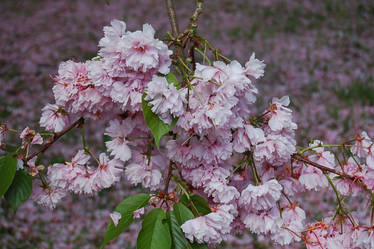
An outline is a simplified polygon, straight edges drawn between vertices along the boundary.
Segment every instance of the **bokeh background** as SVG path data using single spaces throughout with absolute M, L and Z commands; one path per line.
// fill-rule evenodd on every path
M 306 145 L 311 138 L 318 139 L 328 142 L 341 142 L 349 139 L 362 130 L 366 130 L 370 136 L 374 137 L 374 1 L 354 0 L 264 0 L 260 1 L 230 0 L 211 0 L 206 2 L 199 24 L 199 31 L 227 56 L 243 63 L 247 61 L 252 52 L 266 64 L 265 76 L 257 84 L 261 94 L 257 104 L 260 111 L 275 96 L 289 95 L 292 101 L 292 108 L 299 127 L 297 133 L 299 145 Z M 52 101 L 52 90 L 53 82 L 50 77 L 56 74 L 59 62 L 71 59 L 82 61 L 94 57 L 97 51 L 97 44 L 103 33 L 101 29 L 113 19 L 125 20 L 129 30 L 141 29 L 142 23 L 149 23 L 156 29 L 158 38 L 162 38 L 169 28 L 169 24 L 163 0 L 111 0 L 109 5 L 103 0 L 0 0 L 0 123 L 6 122 L 10 127 L 21 129 L 25 127 L 40 129 L 38 122 L 42 107 Z M 0 201 L 0 249 L 41 248 L 96 248 L 101 243 L 110 212 L 129 192 L 125 180 L 111 189 L 100 192 L 97 197 L 71 196 L 64 199 L 58 207 L 52 211 L 39 207 L 31 201 L 25 202 L 15 214 L 4 201 Z M 78 147 L 76 134 L 71 133 L 46 156 L 51 162 L 69 160 Z M 136 240 L 137 223 L 107 248 L 132 248 Z M 175 0 L 180 28 L 186 24 L 194 6 L 194 1 Z M 226 248 L 276 248 L 275 246 L 249 242 L 254 239 L 245 237 L 239 245 L 237 241 Z M 103 125 L 99 122 L 91 125 L 90 139 L 103 147 L 102 135 L 99 128 Z

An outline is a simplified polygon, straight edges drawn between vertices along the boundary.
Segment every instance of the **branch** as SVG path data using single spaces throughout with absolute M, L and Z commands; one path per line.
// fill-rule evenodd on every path
M 69 131 L 75 127 L 83 124 L 84 120 L 85 119 L 81 118 L 77 120 L 69 126 L 64 129 L 64 130 L 60 132 L 55 134 L 48 142 L 43 145 L 41 149 L 37 151 L 30 155 L 26 158 L 23 160 L 26 162 L 43 152 L 45 151 L 54 143 L 61 137 Z
M 353 181 L 357 180 L 353 177 L 342 172 L 327 167 L 314 162 L 298 154 L 294 154 L 290 157 L 293 159 L 303 162 L 319 169 L 323 172 L 326 173 L 326 172 L 330 172 L 345 178 L 349 179 Z
M 168 12 L 169 20 L 172 30 L 173 35 L 176 37 L 178 36 L 179 32 L 178 24 L 173 0 L 165 0 L 166 5 Z
M 170 160 L 168 167 L 166 182 L 165 183 L 164 194 L 168 194 L 169 185 L 172 175 L 172 163 Z
M 196 0 L 196 8 L 190 19 L 190 29 L 196 31 L 198 24 L 198 18 L 201 13 L 203 9 L 203 6 L 204 0 Z

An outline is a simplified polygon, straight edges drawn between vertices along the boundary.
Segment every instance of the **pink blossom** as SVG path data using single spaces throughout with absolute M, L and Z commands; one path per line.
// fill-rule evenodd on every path
M 255 58 L 255 53 L 252 53 L 252 54 L 248 62 L 246 62 L 245 67 L 245 74 L 248 76 L 254 77 L 256 79 L 263 77 L 264 73 L 265 64 L 261 61 Z
M 126 136 L 132 132 L 133 128 L 130 122 L 127 122 L 123 120 L 119 120 L 115 119 L 115 120 L 110 120 L 109 125 L 106 129 L 104 134 L 109 135 L 112 139 L 112 140 L 105 143 L 107 147 L 109 152 L 111 152 L 111 155 L 115 157 L 115 159 L 118 159 L 123 161 L 124 162 L 130 159 L 131 157 L 131 151 L 128 145 L 128 141 L 126 140 Z
M 94 183 L 97 187 L 98 189 L 102 189 L 107 188 L 111 186 L 116 182 L 120 180 L 121 174 L 123 170 L 123 162 L 119 160 L 115 159 L 111 160 L 108 157 L 105 153 L 101 153 L 99 156 L 99 160 L 100 164 L 97 169 L 96 168 L 93 178 L 94 176 Z
M 198 217 L 187 221 L 183 224 L 182 224 L 181 228 L 185 234 L 186 238 L 193 242 L 194 240 L 198 243 L 202 243 L 215 244 L 220 243 L 231 230 L 230 224 L 233 222 L 235 214 L 234 207 L 231 205 L 224 205 L 219 207 L 218 207 L 216 211 L 203 216 Z
M 22 140 L 22 148 L 24 148 L 28 145 L 38 144 L 42 144 L 43 143 L 43 139 L 39 133 L 37 133 L 33 130 L 32 130 L 28 127 L 27 127 L 21 132 L 20 137 Z
M 236 132 L 234 136 L 233 149 L 237 152 L 242 153 L 248 150 L 252 149 L 251 145 L 257 145 L 258 143 L 265 142 L 266 140 L 265 135 L 262 129 L 253 127 L 252 125 L 244 125 L 244 128 L 239 128 L 237 132 Z
M 77 114 L 82 116 L 96 119 L 101 117 L 106 111 L 112 110 L 112 101 L 108 98 L 102 95 L 102 94 L 93 83 L 91 79 L 88 76 L 88 70 L 85 63 L 78 63 L 70 61 L 60 63 L 57 77 L 55 79 L 55 86 L 53 87 L 53 91 L 57 105 L 62 106 L 68 113 Z
M 149 70 L 157 68 L 157 71 L 163 74 L 167 74 L 169 71 L 169 66 L 171 65 L 171 61 L 169 57 L 172 53 L 172 51 L 168 49 L 167 45 L 155 38 L 154 37 L 155 32 L 151 25 L 147 24 L 143 24 L 143 31 L 137 31 L 129 33 L 123 37 L 123 44 L 121 44 L 124 51 L 123 58 L 127 67 L 135 71 L 147 72 Z
M 154 76 L 151 82 L 149 82 L 145 91 L 146 95 L 145 100 L 149 101 L 149 106 L 152 106 L 152 111 L 156 114 L 166 123 L 170 125 L 172 121 L 172 117 L 178 117 L 185 112 L 184 104 L 186 101 L 187 88 L 183 88 L 179 90 L 171 83 L 171 84 L 168 83 L 165 77 Z
M 369 168 L 374 169 L 374 155 L 372 150 L 373 146 L 373 143 L 371 139 L 365 131 L 363 131 L 360 135 L 356 136 L 356 141 L 355 146 L 351 147 L 352 152 L 362 158 L 366 158 L 366 163 Z
M 114 80 L 112 77 L 110 77 L 106 70 L 105 71 L 104 65 L 102 60 L 91 60 L 86 62 L 86 66 L 88 71 L 88 77 L 90 78 L 97 89 L 97 90 L 101 92 L 104 96 L 109 97 L 112 89 L 113 88 Z
M 79 175 L 82 175 L 86 173 L 85 165 L 91 157 L 82 150 L 81 150 L 73 157 L 71 162 L 66 162 L 66 164 L 56 163 L 58 164 L 53 164 L 53 166 L 48 169 L 48 177 L 51 182 L 51 186 L 52 186 L 64 189 L 68 189 L 74 192 L 79 192 L 79 190 L 74 189 L 77 187 L 73 183 Z
M 286 207 L 282 209 L 282 221 L 283 223 L 280 230 L 278 232 L 272 231 L 272 239 L 281 245 L 285 245 L 290 244 L 293 240 L 297 241 L 301 241 L 301 233 L 304 228 L 304 221 L 306 218 L 305 212 L 298 206 L 293 204 L 292 206 Z
M 249 184 L 241 193 L 239 201 L 239 205 L 247 208 L 251 210 L 266 210 L 272 208 L 279 199 L 281 195 L 282 186 L 279 184 L 277 180 L 273 179 L 273 180 L 268 181 L 261 185 L 256 186 Z
M 194 78 L 191 82 L 193 88 L 189 100 L 189 111 L 180 117 L 178 125 L 187 130 L 193 129 L 197 134 L 201 134 L 206 130 L 212 128 L 226 128 L 230 121 L 230 127 L 235 128 L 242 127 L 243 117 L 235 115 L 242 113 L 237 106 L 240 98 L 244 95 L 249 102 L 247 104 L 249 105 L 255 101 L 255 96 L 257 90 L 249 79 L 245 75 L 242 66 L 236 61 L 226 64 L 220 61 L 215 61 L 212 66 L 208 66 L 197 64 Z M 248 105 L 243 108 L 249 110 Z
M 189 170 L 185 170 L 182 172 L 184 176 L 187 180 L 191 181 L 192 186 L 203 189 L 203 190 L 208 196 L 212 196 L 214 201 L 218 203 L 228 203 L 239 198 L 240 195 L 237 189 L 233 186 L 229 186 L 227 179 L 231 172 L 221 167 L 202 166 L 195 169 Z
M 53 104 L 47 104 L 42 110 L 42 114 L 40 120 L 40 126 L 46 128 L 46 130 L 53 132 L 59 132 L 61 131 L 71 123 L 70 118 L 66 111 L 63 110 L 60 106 Z
M 169 71 L 169 67 L 171 64 L 170 56 L 172 52 L 164 43 L 159 40 L 154 38 L 155 30 L 148 24 L 143 24 L 143 31 L 125 32 L 126 26 L 124 22 L 113 20 L 111 24 L 113 26 L 104 28 L 105 37 L 100 40 L 99 45 L 101 48 L 98 55 L 103 56 L 104 66 L 112 77 L 126 77 L 129 71 L 138 71 L 144 73 L 152 71 L 154 73 L 160 72 L 166 75 Z
M 264 161 L 277 166 L 290 161 L 290 156 L 296 152 L 296 142 L 294 138 L 287 136 L 282 135 L 284 134 L 269 134 L 265 137 L 266 141 L 265 142 L 257 144 L 254 148 L 253 154 L 256 161 L 260 162 L 264 162 Z
M 328 187 L 328 182 L 325 176 L 322 171 L 317 168 L 310 166 L 304 166 L 302 170 L 299 179 L 300 182 L 306 189 L 318 191 L 319 189 Z
M 217 130 L 211 132 L 209 137 L 207 136 L 198 139 L 197 136 L 192 136 L 187 133 L 183 133 L 178 140 L 169 140 L 166 145 L 168 150 L 167 152 L 168 158 L 183 165 L 184 167 L 189 168 L 195 168 L 202 164 L 212 164 L 216 165 L 230 158 L 232 154 L 231 132 L 226 130 L 221 130 L 217 129 Z M 187 139 L 188 143 L 184 143 Z
M 273 208 L 270 210 L 262 211 L 258 211 L 247 213 L 242 213 L 240 217 L 245 225 L 245 227 L 250 229 L 250 231 L 251 231 L 258 234 L 265 234 L 269 232 L 278 232 L 281 226 L 281 220 L 279 214 L 279 210 L 276 209 L 278 208 Z
M 358 237 L 356 242 L 356 246 L 363 249 L 370 249 L 374 248 L 374 232 L 373 228 L 358 228 L 357 231 Z
M 290 104 L 289 96 L 285 96 L 280 99 L 278 98 L 273 98 L 272 102 L 269 108 L 269 113 L 266 117 L 268 118 L 268 124 L 271 130 L 275 131 L 279 131 L 283 129 L 286 129 L 293 130 L 297 129 L 297 125 L 292 120 L 292 110 L 286 107 Z
M 32 194 L 30 198 L 36 202 L 40 205 L 44 206 L 51 209 L 55 208 L 57 203 L 64 197 L 66 196 L 66 191 L 60 188 L 58 188 L 43 186 L 39 181 L 35 181 Z
M 151 188 L 151 190 L 153 190 L 157 189 L 158 185 L 160 184 L 162 175 L 160 171 L 156 169 L 148 169 L 138 164 L 131 164 L 127 166 L 126 167 L 125 174 L 130 182 L 135 185 L 141 182 L 143 186 L 147 188 Z

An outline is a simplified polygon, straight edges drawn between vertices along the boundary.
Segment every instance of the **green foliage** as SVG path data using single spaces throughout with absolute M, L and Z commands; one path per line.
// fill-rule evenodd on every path
M 100 247 L 102 248 L 110 241 L 115 238 L 121 233 L 128 227 L 130 226 L 134 219 L 133 214 L 134 211 L 143 207 L 146 206 L 150 198 L 149 194 L 140 193 L 126 198 L 113 210 L 121 214 L 121 218 L 116 227 L 111 219 L 109 222 L 104 240 Z
M 172 248 L 179 249 L 192 249 L 192 247 L 185 237 L 182 230 L 181 229 L 181 224 L 177 219 L 175 213 L 175 209 L 174 211 L 170 211 L 167 213 L 170 225 L 171 234 L 172 240 Z
M 171 238 L 169 226 L 167 222 L 167 218 L 165 213 L 161 208 L 157 208 L 148 213 L 144 219 L 142 223 L 142 228 L 138 236 L 137 241 L 137 249 L 171 249 Z
M 32 180 L 30 176 L 28 174 L 26 170 L 18 170 L 15 174 L 13 181 L 11 185 L 5 194 L 5 199 L 7 200 L 14 210 L 16 212 L 19 206 L 28 199 L 32 192 Z
M 171 72 L 165 76 L 169 84 L 173 84 L 177 89 L 180 89 L 181 87 L 180 83 L 174 73 Z
M 6 192 L 12 183 L 16 172 L 17 164 L 17 159 L 13 157 L 13 154 L 9 154 L 4 157 L 0 158 L 0 197 L 2 197 Z
M 190 201 L 185 194 L 181 196 L 180 200 L 183 204 L 187 206 L 192 210 L 193 206 L 196 207 L 196 208 L 199 213 L 199 215 L 205 215 L 210 213 L 211 211 L 208 203 L 206 199 L 201 196 L 197 194 L 190 194 Z

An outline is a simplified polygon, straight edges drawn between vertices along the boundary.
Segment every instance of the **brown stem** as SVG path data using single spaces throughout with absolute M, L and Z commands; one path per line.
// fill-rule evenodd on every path
M 79 125 L 83 124 L 84 120 L 85 119 L 81 118 L 77 120 L 69 126 L 64 129 L 64 130 L 60 132 L 55 134 L 48 142 L 43 145 L 41 149 L 26 157 L 24 161 L 26 162 L 43 152 L 45 151 L 55 142 L 61 137 L 69 131 L 75 127 Z
M 190 47 L 189 52 L 189 57 L 191 58 L 192 70 L 195 71 L 196 67 L 195 52 L 194 47 L 195 49 L 196 43 L 193 41 Z
M 169 19 L 172 30 L 173 35 L 176 37 L 178 36 L 179 32 L 178 24 L 173 0 L 165 0 L 166 5 L 168 12 Z
M 330 172 L 340 176 L 344 178 L 351 179 L 349 180 L 355 181 L 355 178 L 342 172 L 327 167 L 314 162 L 298 154 L 293 154 L 291 157 L 296 160 L 303 162 L 319 169 L 323 172 Z
M 164 190 L 164 194 L 167 195 L 168 193 L 169 185 L 172 175 L 172 163 L 170 160 L 168 167 L 167 176 Z

